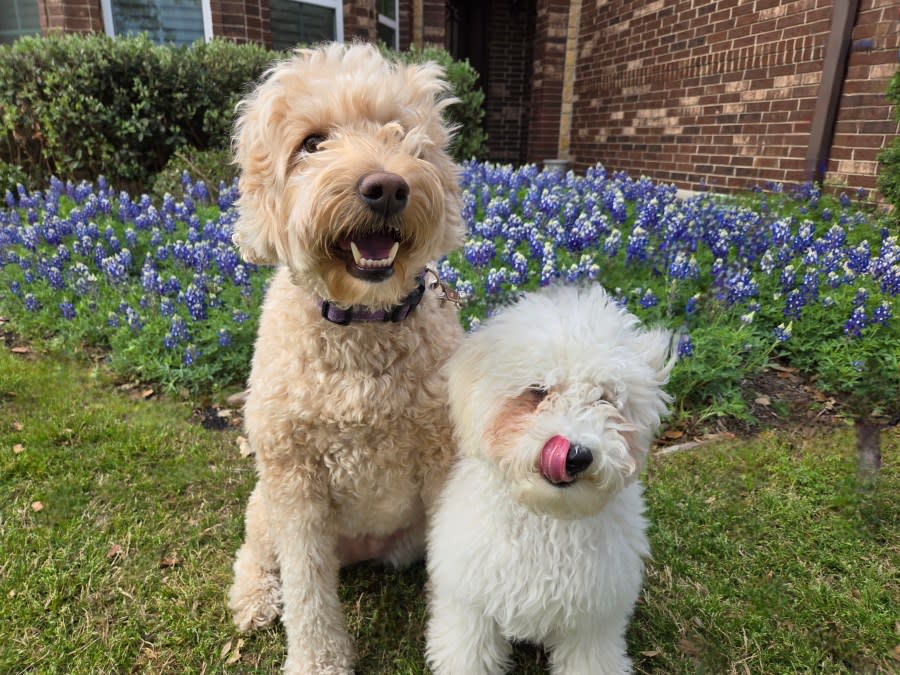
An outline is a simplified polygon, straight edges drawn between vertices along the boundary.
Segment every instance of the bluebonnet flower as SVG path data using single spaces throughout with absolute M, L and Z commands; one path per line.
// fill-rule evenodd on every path
M 71 320 L 75 318 L 76 314 L 76 310 L 74 306 L 71 302 L 66 301 L 58 304 L 59 308 L 63 318 L 67 320 Z
M 201 352 L 193 345 L 189 345 L 183 352 L 182 363 L 186 366 L 192 366 L 201 355 Z
M 772 331 L 776 339 L 780 342 L 784 342 L 790 339 L 792 332 L 792 323 L 785 324 L 781 323 Z
M 502 291 L 503 285 L 507 278 L 506 272 L 505 268 L 495 269 L 497 268 L 491 268 L 487 275 L 485 283 L 485 290 L 487 294 L 492 295 L 498 294 Z
M 231 345 L 232 341 L 232 337 L 230 333 L 227 329 L 223 327 L 218 330 L 217 335 L 217 341 L 220 347 L 227 347 Z
M 32 312 L 36 312 L 40 310 L 40 304 L 37 300 L 32 293 L 26 293 L 24 299 L 24 306 L 27 311 Z
M 692 340 L 689 334 L 685 333 L 680 336 L 677 345 L 677 353 L 679 357 L 688 357 L 692 356 L 694 350 Z
M 640 306 L 646 309 L 656 306 L 658 303 L 658 299 L 654 293 L 653 293 L 652 289 L 648 288 L 644 292 L 641 297 L 640 302 Z
M 867 323 L 865 308 L 861 306 L 856 306 L 844 326 L 844 333 L 856 337 L 861 337 L 863 328 L 867 325 Z
M 700 297 L 699 293 L 690 297 L 685 305 L 684 311 L 686 315 L 691 316 L 696 310 Z
M 892 307 L 886 300 L 881 302 L 877 308 L 873 311 L 872 318 L 872 323 L 876 323 L 887 326 L 889 321 L 892 316 Z
M 802 294 L 797 289 L 793 289 L 788 293 L 785 301 L 784 316 L 790 318 L 800 318 L 802 309 L 805 305 L 806 301 Z

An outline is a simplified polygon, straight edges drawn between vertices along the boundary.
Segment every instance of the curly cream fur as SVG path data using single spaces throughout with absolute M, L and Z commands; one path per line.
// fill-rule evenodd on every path
M 321 317 L 317 299 L 326 299 L 339 306 L 364 305 L 376 310 L 399 303 L 417 285 L 416 276 L 426 263 L 458 245 L 462 230 L 455 167 L 444 150 L 450 134 L 440 119 L 448 100 L 440 69 L 435 65 L 401 66 L 386 62 L 372 46 L 332 44 L 305 51 L 273 67 L 240 107 L 234 149 L 241 171 L 240 217 L 234 237 L 246 259 L 281 265 L 265 296 L 250 377 L 244 422 L 257 463 L 258 482 L 246 509 L 246 539 L 237 554 L 229 603 L 239 630 L 262 627 L 281 614 L 287 637 L 286 673 L 352 673 L 355 649 L 345 627 L 336 587 L 342 557 L 375 557 L 401 565 L 423 555 L 425 515 L 443 482 L 453 453 L 442 366 L 462 336 L 455 313 L 429 290 L 418 307 L 401 323 L 330 324 Z M 345 261 L 334 255 L 333 243 L 355 229 L 371 227 L 376 219 L 355 191 L 361 177 L 376 170 L 400 174 L 409 184 L 408 205 L 392 224 L 402 235 L 392 277 L 378 283 L 349 275 Z M 317 153 L 302 152 L 303 139 L 312 134 L 324 136 Z

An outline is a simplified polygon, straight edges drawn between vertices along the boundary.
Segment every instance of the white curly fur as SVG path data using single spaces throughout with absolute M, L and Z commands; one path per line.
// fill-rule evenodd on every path
M 273 67 L 253 93 L 240 104 L 235 142 L 241 192 L 235 238 L 246 260 L 280 265 L 266 294 L 253 358 L 244 422 L 256 459 L 258 482 L 246 508 L 246 539 L 237 554 L 228 602 L 240 631 L 267 625 L 281 613 L 287 639 L 286 673 L 323 674 L 352 673 L 355 650 L 344 623 L 337 587 L 340 563 L 373 556 L 400 565 L 423 554 L 426 510 L 433 503 L 454 454 L 446 407 L 446 381 L 441 368 L 462 337 L 456 314 L 430 290 L 405 322 L 337 325 L 324 321 L 317 303 L 323 298 L 339 306 L 364 305 L 374 310 L 397 304 L 417 286 L 416 274 L 430 261 L 457 246 L 463 233 L 455 166 L 445 151 L 450 133 L 441 120 L 447 88 L 437 65 L 399 66 L 387 62 L 373 46 L 332 44 L 305 51 Z M 392 277 L 376 282 L 353 275 L 334 243 L 356 232 L 380 226 L 382 215 L 374 215 L 356 192 L 362 176 L 387 171 L 404 177 L 409 187 L 408 204 L 390 224 L 401 236 Z M 304 151 L 304 139 L 312 135 L 324 137 L 315 153 Z
M 588 288 L 555 288 L 528 296 L 499 314 L 466 339 L 448 364 L 451 417 L 461 453 L 442 494 L 428 533 L 428 567 L 430 587 L 427 660 L 437 675 L 502 673 L 509 669 L 510 639 L 542 643 L 549 651 L 552 671 L 561 675 L 595 675 L 630 672 L 623 634 L 641 586 L 644 558 L 649 554 L 641 486 L 637 478 L 653 436 L 670 399 L 662 389 L 671 368 L 669 333 L 641 329 L 635 317 L 617 306 L 600 286 Z M 540 473 L 540 455 L 545 443 L 556 434 L 592 450 L 593 463 L 567 487 L 554 486 Z

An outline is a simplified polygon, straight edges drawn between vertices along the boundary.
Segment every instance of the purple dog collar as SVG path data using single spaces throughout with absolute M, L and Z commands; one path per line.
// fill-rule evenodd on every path
M 348 325 L 353 322 L 400 322 L 407 318 L 412 311 L 420 303 L 425 291 L 425 284 L 423 279 L 419 277 L 417 287 L 405 298 L 403 302 L 391 308 L 384 310 L 373 310 L 363 306 L 355 306 L 347 308 L 340 308 L 326 300 L 320 301 L 321 314 L 323 318 L 332 323 L 339 325 Z

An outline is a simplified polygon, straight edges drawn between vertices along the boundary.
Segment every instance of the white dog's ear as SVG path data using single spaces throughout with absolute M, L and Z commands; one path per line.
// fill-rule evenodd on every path
M 469 334 L 464 340 L 462 344 L 445 366 L 448 378 L 448 388 L 450 415 L 456 433 L 463 449 L 468 453 L 476 453 L 481 445 L 481 425 L 488 412 L 478 409 L 483 402 L 475 395 L 484 389 L 482 382 L 486 374 L 485 370 L 488 357 L 476 335 Z
M 675 336 L 669 331 L 659 328 L 646 331 L 638 337 L 640 350 L 647 363 L 656 375 L 660 384 L 664 384 L 668 379 L 670 373 L 677 359 L 677 351 L 674 347 Z

